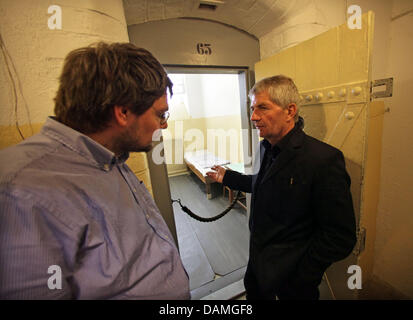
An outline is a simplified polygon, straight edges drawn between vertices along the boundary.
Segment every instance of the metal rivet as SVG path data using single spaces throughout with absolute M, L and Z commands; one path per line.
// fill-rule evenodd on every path
M 339 95 L 340 97 L 344 97 L 346 95 L 347 91 L 344 87 L 343 90 L 342 88 L 339 92 Z
M 312 95 L 308 95 L 305 97 L 306 101 L 310 102 L 313 98 L 313 96 Z
M 109 164 L 104 164 L 103 168 L 105 171 L 109 171 L 110 167 Z
M 360 94 L 362 90 L 361 87 L 356 87 L 352 89 L 352 93 L 355 97 L 356 96 Z
M 352 112 L 350 111 L 345 114 L 345 118 L 349 120 L 353 119 L 355 116 L 356 115 Z
M 315 97 L 316 100 L 318 101 L 322 100 L 323 96 L 323 93 L 317 93 Z
M 334 91 L 329 91 L 327 95 L 329 97 L 327 98 L 331 98 L 330 99 L 334 97 L 335 93 Z

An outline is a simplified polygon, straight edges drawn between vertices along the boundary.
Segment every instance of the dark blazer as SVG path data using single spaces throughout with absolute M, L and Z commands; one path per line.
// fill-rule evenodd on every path
M 346 170 L 342 152 L 331 146 L 305 134 L 300 128 L 296 128 L 286 145 L 267 171 L 259 184 L 256 184 L 257 175 L 243 175 L 237 172 L 226 170 L 223 183 L 233 189 L 252 193 L 250 221 L 250 255 L 244 283 L 249 297 L 272 298 L 283 290 L 287 290 L 293 294 L 309 287 L 316 287 L 320 284 L 323 273 L 333 262 L 343 259 L 351 253 L 356 241 L 356 233 L 355 218 L 350 190 L 350 178 Z M 260 151 L 262 160 L 265 151 L 261 141 Z

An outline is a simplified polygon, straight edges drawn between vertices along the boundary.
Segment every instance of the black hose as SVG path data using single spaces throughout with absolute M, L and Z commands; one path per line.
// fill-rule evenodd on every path
M 191 217 L 201 222 L 212 222 L 217 220 L 224 216 L 232 209 L 239 198 L 242 192 L 238 191 L 236 196 L 232 203 L 221 213 L 213 217 L 209 218 L 201 217 L 192 212 L 190 209 L 185 206 L 182 205 L 180 199 L 176 200 L 172 200 L 172 202 L 176 202 L 181 206 L 182 210 L 188 214 Z

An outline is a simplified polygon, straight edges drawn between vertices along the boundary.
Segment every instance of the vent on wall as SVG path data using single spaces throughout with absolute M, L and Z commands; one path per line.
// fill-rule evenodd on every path
M 224 1 L 216 0 L 205 0 L 203 1 L 201 0 L 198 8 L 202 10 L 204 10 L 215 11 L 218 5 L 223 4 L 224 4 Z
M 218 6 L 214 5 L 201 3 L 199 5 L 199 9 L 204 10 L 215 11 L 217 7 Z

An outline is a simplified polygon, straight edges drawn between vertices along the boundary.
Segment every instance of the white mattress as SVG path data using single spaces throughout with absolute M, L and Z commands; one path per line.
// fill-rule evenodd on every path
M 197 170 L 201 172 L 204 176 L 206 176 L 206 172 L 211 171 L 211 167 L 215 165 L 223 165 L 228 164 L 231 162 L 229 161 L 218 157 L 206 150 L 197 150 L 199 151 L 191 152 L 185 152 L 184 159 L 188 162 L 195 166 Z

